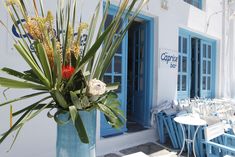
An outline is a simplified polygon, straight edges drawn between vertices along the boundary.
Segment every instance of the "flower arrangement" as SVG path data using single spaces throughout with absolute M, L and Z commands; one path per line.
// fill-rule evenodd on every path
M 106 70 L 130 26 L 133 21 L 147 1 L 148 0 L 133 0 L 129 2 L 129 0 L 122 0 L 118 9 L 116 15 L 110 25 L 106 28 L 104 27 L 110 5 L 110 0 L 106 1 L 104 16 L 98 24 L 99 11 L 103 3 L 100 0 L 95 10 L 90 25 L 81 21 L 76 26 L 76 20 L 82 17 L 77 17 L 77 0 L 57 0 L 57 9 L 55 17 L 51 11 L 45 12 L 42 0 L 32 0 L 34 16 L 29 14 L 32 8 L 28 8 L 30 1 L 20 0 L 6 0 L 5 5 L 15 27 L 19 33 L 20 38 L 14 40 L 14 47 L 30 68 L 23 72 L 5 67 L 1 71 L 11 76 L 11 78 L 4 77 L 0 77 L 0 86 L 9 89 L 33 89 L 35 92 L 0 104 L 0 107 L 26 99 L 38 100 L 36 102 L 11 114 L 12 117 L 19 117 L 9 130 L 2 134 L 0 140 L 1 144 L 7 136 L 17 130 L 17 135 L 26 122 L 30 120 L 39 114 L 44 110 L 48 110 L 48 117 L 53 118 L 59 124 L 65 124 L 67 121 L 62 121 L 57 117 L 62 114 L 69 114 L 68 121 L 72 120 L 80 138 L 83 143 L 90 143 L 82 121 L 78 111 L 89 111 L 96 109 L 103 112 L 108 122 L 112 127 L 117 128 L 121 127 L 125 118 L 122 112 L 119 108 L 120 104 L 117 94 L 113 91 L 118 88 L 118 83 L 106 84 L 101 81 Z M 119 29 L 122 18 L 130 19 L 127 24 Z M 56 112 L 50 113 L 56 108 Z M 120 35 L 115 36 L 116 32 Z

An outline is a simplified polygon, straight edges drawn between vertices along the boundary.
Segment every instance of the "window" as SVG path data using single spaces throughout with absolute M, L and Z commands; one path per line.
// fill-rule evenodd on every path
M 125 66 L 127 61 L 125 55 L 127 52 L 125 48 L 125 42 L 127 38 L 128 37 L 124 37 L 124 40 L 123 40 L 111 61 L 109 66 L 106 70 L 103 77 L 103 81 L 107 84 L 116 82 L 120 82 L 119 87 L 116 91 L 118 95 L 119 99 L 121 103 L 120 109 L 122 110 L 125 115 L 126 113 L 126 98 L 125 94 L 126 90 L 125 84 L 126 72 Z M 106 118 L 104 114 L 101 114 L 100 123 L 101 127 L 100 128 L 100 135 L 103 137 L 122 133 L 126 130 L 126 126 L 123 126 L 122 128 L 118 130 L 113 128 L 109 125 L 106 122 Z M 105 22 L 105 29 L 109 26 L 112 21 L 115 14 L 115 10 L 110 10 L 110 11 Z M 122 20 L 120 23 L 119 28 L 120 30 L 123 25 L 126 22 Z M 118 37 L 119 35 L 117 31 L 114 36 L 114 38 Z
M 211 97 L 212 89 L 212 46 L 209 42 L 203 41 L 201 41 L 202 45 L 201 45 L 203 53 L 202 51 L 203 56 L 202 54 L 201 59 L 201 75 L 200 73 L 202 80 L 201 81 L 202 86 L 201 87 L 201 97 Z
M 189 94 L 189 67 L 188 69 L 189 61 L 189 38 L 186 36 L 179 36 L 179 44 L 178 49 L 179 54 L 178 67 L 178 95 L 180 98 L 181 99 L 187 98 Z
M 188 3 L 200 9 L 202 9 L 202 0 L 184 0 L 184 2 Z
M 118 82 L 120 83 L 119 88 L 116 92 L 118 93 L 122 93 L 122 86 L 123 82 L 122 81 L 123 71 L 122 67 L 123 57 L 123 48 L 122 50 L 123 45 L 121 44 L 116 53 L 104 75 L 103 81 L 108 84 L 111 83 Z M 113 19 L 113 15 L 109 14 L 107 17 L 105 24 L 106 29 L 109 26 Z M 123 26 L 122 25 L 122 20 L 121 22 L 119 27 Z M 117 36 L 118 36 L 118 34 L 114 35 Z
M 213 41 L 209 41 L 201 39 L 201 37 L 195 37 L 190 34 L 192 33 L 180 33 L 178 40 L 178 53 L 179 51 L 178 60 L 178 70 L 177 85 L 178 99 L 182 99 L 198 97 L 207 98 L 211 98 L 214 96 L 215 78 L 214 72 L 215 68 L 215 61 L 214 57 L 215 55 L 213 51 Z

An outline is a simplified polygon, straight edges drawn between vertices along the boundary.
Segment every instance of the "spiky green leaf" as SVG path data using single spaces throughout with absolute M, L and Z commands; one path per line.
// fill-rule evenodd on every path
M 56 99 L 61 107 L 65 109 L 68 108 L 69 104 L 68 106 L 67 102 L 64 97 L 61 93 L 61 92 L 57 90 L 52 93 L 54 94 Z
M 78 135 L 79 136 L 81 141 L 84 143 L 89 143 L 89 139 L 85 128 L 82 120 L 79 114 L 79 112 L 76 117 L 75 123 L 75 127 L 77 131 Z
M 77 114 L 78 114 L 77 110 L 75 106 L 70 106 L 69 109 L 70 114 L 73 124 L 75 124 Z
M 71 91 L 70 92 L 70 96 L 74 106 L 79 110 L 83 109 L 82 108 L 81 103 L 76 93 Z
M 42 43 L 35 42 L 35 47 L 36 47 L 40 62 L 43 68 L 46 78 L 48 78 L 49 82 L 50 82 L 50 86 L 52 86 L 53 82 L 52 78 L 52 74 L 50 64 L 47 56 L 46 51 L 45 51 L 43 46 Z
M 37 78 L 28 73 L 22 73 L 18 71 L 5 67 L 2 69 L 0 70 L 8 74 L 21 79 L 32 82 L 39 84 L 42 84 L 42 82 Z
M 17 98 L 13 99 L 3 103 L 0 103 L 0 107 L 11 103 L 19 101 L 30 98 L 38 96 L 44 94 L 48 93 L 46 92 L 37 92 L 39 93 L 35 93 L 27 95 Z
M 42 82 L 43 82 L 45 86 L 49 88 L 50 87 L 50 83 L 48 79 L 45 76 L 37 65 L 33 60 L 33 59 L 29 57 L 29 52 L 27 52 L 27 51 L 22 44 L 16 44 L 14 45 L 17 50 L 28 64 L 32 69 L 34 71 L 35 75 L 37 75 Z
M 26 89 L 29 88 L 27 89 L 42 90 L 47 90 L 47 87 L 41 85 L 33 84 L 35 83 L 26 82 L 26 81 L 24 82 L 16 80 L 6 78 L 0 77 L 0 86 L 10 88 Z

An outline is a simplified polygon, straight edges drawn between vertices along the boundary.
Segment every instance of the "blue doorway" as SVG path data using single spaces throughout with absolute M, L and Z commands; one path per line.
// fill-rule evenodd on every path
M 135 132 L 147 129 L 150 125 L 149 126 L 150 120 L 150 109 L 152 106 L 151 99 L 152 93 L 151 89 L 152 77 L 153 77 L 151 69 L 153 68 L 153 61 L 151 55 L 153 55 L 153 50 L 152 46 L 153 40 L 152 36 L 153 32 L 152 21 L 147 19 L 146 18 L 139 18 L 134 22 L 129 30 L 128 35 L 128 51 L 127 84 L 127 132 Z
M 153 83 L 153 38 L 154 40 L 153 31 L 153 19 L 145 16 L 140 15 L 130 28 L 119 48 L 104 76 L 103 81 L 106 83 L 120 82 L 120 88 L 116 91 L 119 95 L 119 99 L 121 102 L 121 108 L 126 116 L 127 121 L 123 128 L 119 129 L 114 129 L 109 125 L 107 123 L 103 114 L 101 114 L 101 126 L 100 131 L 102 137 L 108 137 L 122 134 L 125 132 L 134 132 L 142 130 L 148 128 L 150 125 L 150 121 L 151 115 L 150 111 L 152 107 L 152 92 L 153 88 L 151 88 Z M 109 25 L 115 15 L 116 8 L 113 6 L 109 12 L 108 16 L 106 20 L 105 26 Z M 134 126 L 129 125 L 132 121 L 139 124 Z M 122 21 L 120 27 L 125 24 L 129 21 Z M 137 128 L 140 127 L 141 129 Z

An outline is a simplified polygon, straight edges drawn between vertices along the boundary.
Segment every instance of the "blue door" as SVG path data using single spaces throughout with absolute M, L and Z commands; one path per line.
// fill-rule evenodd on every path
M 132 120 L 144 126 L 144 122 L 145 98 L 145 93 L 146 95 L 145 89 L 146 85 L 145 84 L 145 62 L 146 48 L 145 43 L 146 39 L 145 24 L 138 24 L 140 25 L 136 25 L 133 31 L 133 36 L 134 34 L 133 40 L 133 44 L 130 44 L 133 46 L 132 51 L 132 77 L 133 79 L 131 83 L 132 83 L 132 111 L 131 115 Z
M 212 62 L 212 44 L 208 42 L 202 40 L 201 43 L 200 63 L 200 97 L 211 98 L 212 96 Z
M 121 108 L 124 112 L 125 115 L 126 113 L 126 68 L 127 60 L 126 62 L 127 48 L 126 43 L 127 37 L 125 37 L 123 41 L 115 55 L 109 67 L 104 75 L 103 80 L 105 83 L 109 83 L 120 82 L 120 84 L 119 88 L 116 92 L 118 93 L 119 99 L 121 102 Z M 107 122 L 104 115 L 102 113 L 101 115 L 101 136 L 104 136 L 102 137 L 113 135 L 123 133 L 125 130 L 126 132 L 126 126 L 120 129 L 113 129 Z M 114 15 L 110 12 L 106 20 L 105 25 L 106 29 L 112 21 Z M 120 24 L 120 28 L 124 22 L 122 20 L 122 23 Z M 118 35 L 117 33 L 116 36 Z

